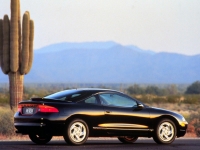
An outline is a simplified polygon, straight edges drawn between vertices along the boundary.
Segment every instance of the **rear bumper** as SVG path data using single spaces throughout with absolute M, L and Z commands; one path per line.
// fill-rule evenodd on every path
M 49 113 L 38 113 L 32 116 L 28 116 L 22 115 L 18 112 L 14 114 L 14 125 L 17 130 L 16 133 L 26 134 L 35 133 L 35 134 L 46 133 L 53 135 L 63 135 L 65 128 L 65 120 L 60 119 L 58 114 L 56 113 L 51 114 Z
M 64 133 L 65 128 L 65 124 L 63 123 L 54 123 L 46 124 L 42 123 L 44 124 L 38 123 L 14 123 L 15 128 L 17 129 L 16 133 L 27 134 L 33 133 L 38 134 L 42 134 L 47 133 L 53 135 L 63 135 Z

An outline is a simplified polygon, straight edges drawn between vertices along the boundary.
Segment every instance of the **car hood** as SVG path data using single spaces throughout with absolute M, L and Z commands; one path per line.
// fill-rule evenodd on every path
M 167 110 L 162 108 L 154 107 L 149 107 L 154 110 L 158 110 L 164 112 L 165 112 L 176 113 L 170 110 Z
M 150 107 L 151 109 L 156 111 L 161 112 L 165 114 L 174 114 L 181 115 L 173 111 L 161 108 L 155 107 Z
M 169 115 L 174 117 L 178 119 L 179 120 L 183 120 L 184 117 L 180 114 L 173 111 L 168 110 L 160 108 L 154 107 L 149 107 L 150 111 L 150 112 L 153 116 L 154 114 L 157 115 Z

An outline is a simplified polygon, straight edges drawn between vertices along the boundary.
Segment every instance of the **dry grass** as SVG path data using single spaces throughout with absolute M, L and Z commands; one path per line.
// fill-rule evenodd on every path
M 28 136 L 26 135 L 19 135 L 13 134 L 15 135 L 0 135 L 0 141 L 5 141 L 3 140 L 8 141 L 19 141 L 30 140 Z
M 2 135 L 9 136 L 7 135 L 11 136 L 15 134 L 14 120 L 13 119 L 14 113 L 11 109 L 10 111 L 10 107 L 7 105 L 3 106 L 0 106 L 0 134 Z

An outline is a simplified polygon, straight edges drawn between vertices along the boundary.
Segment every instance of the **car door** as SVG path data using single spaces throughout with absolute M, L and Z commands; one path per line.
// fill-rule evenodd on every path
M 79 104 L 75 106 L 80 106 L 72 109 L 72 110 L 76 112 L 72 112 L 79 115 L 83 117 L 84 117 L 84 119 L 87 123 L 89 127 L 91 132 L 90 134 L 93 133 L 100 136 L 104 136 L 107 135 L 106 131 L 104 130 L 98 130 L 98 124 L 100 124 L 104 123 L 105 119 L 104 106 L 102 106 L 97 96 L 93 95 L 90 97 L 86 98 L 86 99 L 81 101 L 76 104 Z
M 99 124 L 98 126 L 103 128 L 106 129 L 109 134 L 120 135 L 136 135 L 140 134 L 140 135 L 144 134 L 148 134 L 150 121 L 149 113 L 145 107 L 143 108 L 138 108 L 138 102 L 135 100 L 123 94 L 119 93 L 102 93 L 98 95 L 102 105 L 104 105 L 105 116 L 105 120 L 103 124 Z

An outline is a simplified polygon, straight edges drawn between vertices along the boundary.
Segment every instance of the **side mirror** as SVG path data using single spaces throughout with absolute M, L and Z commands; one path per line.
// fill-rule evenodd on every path
M 140 103 L 138 103 L 137 108 L 138 110 L 142 110 L 144 107 L 144 105 Z

